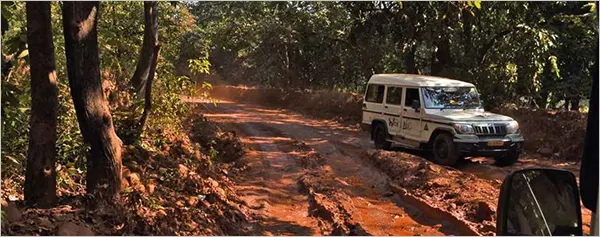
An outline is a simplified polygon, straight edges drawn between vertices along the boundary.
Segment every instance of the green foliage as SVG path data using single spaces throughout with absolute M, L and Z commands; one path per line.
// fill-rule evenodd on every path
M 143 111 L 144 103 L 143 96 L 131 95 L 130 80 L 134 72 L 141 48 L 143 36 L 143 2 L 113 2 L 105 4 L 103 16 L 99 20 L 100 44 L 104 52 L 102 59 L 103 79 L 109 81 L 112 86 L 110 91 L 109 100 L 113 109 L 115 124 L 118 135 L 128 142 L 129 136 L 137 131 L 137 122 Z M 160 136 L 162 131 L 175 131 L 181 128 L 181 121 L 189 110 L 189 106 L 181 101 L 180 96 L 185 95 L 189 96 L 194 94 L 192 83 L 189 77 L 176 70 L 176 64 L 180 61 L 179 55 L 188 49 L 183 47 L 182 38 L 192 31 L 194 20 L 187 10 L 178 4 L 171 4 L 167 2 L 159 2 L 158 10 L 159 32 L 159 42 L 161 42 L 161 50 L 152 91 L 153 109 L 147 125 L 151 130 L 155 128 L 161 131 L 155 134 L 143 134 L 143 137 Z
M 0 210 L 0 219 L 1 217 L 0 222 L 3 229 L 4 229 L 8 223 L 7 216 L 6 212 L 4 210 Z
M 211 65 L 209 61 L 205 59 L 190 59 L 188 60 L 190 72 L 194 74 L 209 74 Z
M 29 96 L 30 86 L 28 81 L 22 81 L 21 78 L 30 76 L 27 70 L 22 70 L 27 63 L 26 58 L 20 57 L 26 49 L 25 46 L 26 37 L 25 24 L 21 18 L 25 13 L 24 3 L 20 2 L 2 2 L 1 6 L 2 12 L 2 17 L 6 18 L 10 27 L 4 34 L 2 38 L 2 70 L 8 70 L 4 67 L 12 68 L 6 75 L 3 75 L 1 83 L 2 91 L 1 97 L 2 103 L 2 125 L 1 129 L 2 135 L 1 143 L 2 149 L 1 154 L 2 164 L 10 164 L 2 166 L 2 172 L 10 174 L 14 172 L 21 172 L 24 166 L 24 161 L 26 154 L 21 151 L 27 150 L 28 144 L 28 129 L 31 99 Z
M 180 129 L 182 120 L 189 110 L 190 108 L 188 104 L 182 102 L 180 97 L 195 95 L 195 91 L 191 79 L 186 76 L 178 76 L 173 74 L 174 66 L 171 64 L 161 64 L 157 70 L 157 74 L 161 76 L 154 83 L 155 87 L 153 95 L 154 106 L 152 119 L 150 123 L 157 127 L 170 127 L 174 129 Z
M 494 2 L 467 1 L 463 2 L 197 2 L 187 4 L 197 19 L 198 35 L 204 35 L 203 44 L 211 45 L 210 60 L 216 72 L 230 82 L 282 87 L 362 91 L 365 82 L 373 73 L 406 72 L 449 77 L 476 83 L 490 107 L 507 103 L 515 103 L 526 106 L 555 107 L 554 103 L 541 103 L 547 99 L 553 101 L 586 98 L 590 90 L 591 73 L 590 68 L 597 50 L 598 30 L 594 4 L 582 2 Z
M 126 134 L 133 122 L 137 122 L 142 112 L 143 100 L 130 94 L 129 82 L 134 72 L 142 42 L 144 26 L 143 2 L 103 2 L 100 6 L 100 14 L 98 20 L 98 34 L 101 68 L 101 77 L 106 95 L 112 112 L 116 129 L 118 134 Z M 161 137 L 170 131 L 177 131 L 182 128 L 181 122 L 189 112 L 190 107 L 179 99 L 181 95 L 191 96 L 196 92 L 194 83 L 189 76 L 177 71 L 175 66 L 179 61 L 187 62 L 188 58 L 180 59 L 186 52 L 195 51 L 190 55 L 199 60 L 194 73 L 208 73 L 207 51 L 201 51 L 205 48 L 199 46 L 190 51 L 183 35 L 190 35 L 195 27 L 195 20 L 184 5 L 159 2 L 159 40 L 161 44 L 161 53 L 153 86 L 153 110 L 148 121 L 146 137 L 152 137 L 156 141 L 162 141 Z M 21 2 L 7 3 L 2 1 L 2 14 L 9 22 L 9 29 L 2 37 L 3 66 L 9 58 L 12 62 L 10 73 L 2 79 L 2 174 L 5 178 L 13 174 L 23 174 L 28 144 L 30 95 L 28 55 L 26 43 L 25 3 Z M 58 183 L 60 187 L 75 190 L 74 183 L 82 182 L 80 173 L 85 171 L 85 156 L 89 148 L 83 143 L 70 93 L 67 75 L 62 20 L 62 3 L 53 1 L 51 10 L 56 69 L 58 80 L 59 97 L 57 142 L 58 162 L 60 166 Z M 155 143 L 149 147 L 163 146 Z

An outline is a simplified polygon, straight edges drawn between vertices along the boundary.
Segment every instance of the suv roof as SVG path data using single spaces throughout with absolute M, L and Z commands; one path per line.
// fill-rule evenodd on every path
M 444 87 L 448 86 L 457 87 L 474 87 L 474 85 L 470 83 L 446 78 L 431 76 L 408 74 L 375 74 L 370 78 L 369 83 L 375 83 L 392 85 L 413 86 L 421 87 L 422 86 L 439 86 Z

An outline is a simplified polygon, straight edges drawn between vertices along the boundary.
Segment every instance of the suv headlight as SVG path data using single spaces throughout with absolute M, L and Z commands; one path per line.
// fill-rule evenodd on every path
M 455 131 L 458 133 L 463 134 L 474 134 L 474 130 L 472 125 L 468 124 L 454 124 Z
M 515 121 L 510 121 L 512 122 L 508 123 L 506 127 L 508 135 L 509 134 L 515 134 L 520 132 L 519 128 L 519 124 Z

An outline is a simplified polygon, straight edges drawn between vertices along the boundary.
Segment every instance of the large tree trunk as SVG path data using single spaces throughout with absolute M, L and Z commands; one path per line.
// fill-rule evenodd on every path
M 53 206 L 56 201 L 56 173 L 55 168 L 57 131 L 57 108 L 58 104 L 57 89 L 57 79 L 55 69 L 55 62 L 51 22 L 50 2 L 26 2 L 27 36 L 29 51 L 31 82 L 31 96 L 32 100 L 26 175 L 24 189 L 24 194 L 27 205 L 45 208 Z
M 154 56 L 155 49 L 158 44 L 158 18 L 156 12 L 158 3 L 155 1 L 146 1 L 144 4 L 144 35 L 142 47 L 140 51 L 140 56 L 138 60 L 134 74 L 131 81 L 133 87 L 138 95 L 141 95 L 144 91 L 146 87 L 148 78 L 152 77 L 155 75 L 150 75 Z
M 99 10 L 99 2 L 92 2 L 82 1 L 80 2 L 64 2 L 63 9 L 63 22 L 68 75 L 71 92 L 80 128 L 85 142 L 90 145 L 91 150 L 87 158 L 87 192 L 92 195 L 101 194 L 103 199 L 108 200 L 116 196 L 120 190 L 121 178 L 121 141 L 116 134 L 108 105 L 103 93 L 100 75 L 97 35 L 97 17 Z

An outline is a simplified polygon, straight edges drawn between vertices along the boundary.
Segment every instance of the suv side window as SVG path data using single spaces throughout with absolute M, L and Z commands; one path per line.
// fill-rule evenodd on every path
M 388 90 L 386 98 L 386 102 L 387 104 L 396 105 L 401 105 L 402 93 L 402 87 L 392 87 L 388 86 Z
M 368 86 L 368 87 L 365 100 L 368 102 L 378 103 L 382 103 L 383 101 L 385 87 L 384 85 L 380 85 L 372 84 Z
M 419 92 L 417 88 L 407 88 L 406 91 L 406 95 L 405 99 L 404 106 L 408 107 L 412 106 L 412 101 L 415 100 L 420 101 L 419 96 Z

